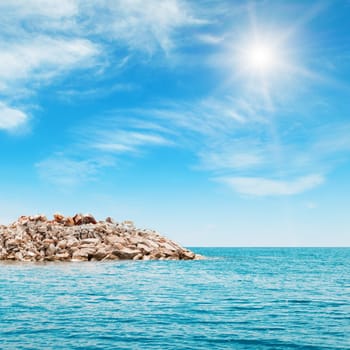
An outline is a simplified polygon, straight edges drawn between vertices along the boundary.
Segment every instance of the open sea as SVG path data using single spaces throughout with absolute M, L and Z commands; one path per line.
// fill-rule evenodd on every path
M 196 252 L 205 255 L 209 259 L 201 261 L 144 261 L 61 263 L 0 263 L 0 349 L 211 349 L 350 349 L 350 248 L 190 248 Z

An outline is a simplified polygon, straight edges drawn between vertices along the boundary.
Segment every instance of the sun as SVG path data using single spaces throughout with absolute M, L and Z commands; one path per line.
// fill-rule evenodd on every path
M 265 75 L 272 72 L 279 66 L 279 56 L 277 50 L 271 45 L 264 43 L 254 43 L 243 48 L 241 58 L 241 63 L 243 66 L 245 71 L 252 73 L 264 74 Z

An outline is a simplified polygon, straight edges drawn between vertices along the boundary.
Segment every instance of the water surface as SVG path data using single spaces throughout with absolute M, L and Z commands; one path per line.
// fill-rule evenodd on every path
M 0 349 L 350 349 L 350 248 L 192 248 L 196 252 L 210 258 L 203 261 L 161 261 L 61 263 L 34 264 L 12 263 L 0 263 Z

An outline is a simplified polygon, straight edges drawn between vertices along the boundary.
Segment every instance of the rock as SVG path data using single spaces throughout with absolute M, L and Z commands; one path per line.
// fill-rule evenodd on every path
M 97 222 L 92 214 L 77 214 L 72 217 L 66 217 L 56 212 L 52 221 L 48 221 L 44 215 L 22 216 L 15 222 L 7 226 L 0 224 L 0 260 L 35 261 L 96 261 L 130 259 L 137 260 L 174 260 L 178 259 L 191 260 L 198 260 L 204 258 L 180 246 L 176 243 L 158 234 L 154 231 L 137 229 L 132 221 L 126 221 L 118 223 L 109 218 L 104 221 Z
M 62 261 L 66 260 L 70 258 L 70 254 L 68 252 L 64 252 L 62 253 L 58 253 L 54 256 L 59 260 L 64 260 Z
M 81 239 L 81 243 L 82 245 L 87 244 L 97 244 L 99 241 L 99 239 L 95 238 L 87 238 L 82 240 Z
M 112 253 L 117 256 L 121 259 L 132 259 L 137 255 L 141 253 L 139 252 L 141 251 L 128 248 L 124 248 L 120 250 L 114 250 Z
M 105 220 L 107 223 L 114 224 L 114 220 L 110 217 L 107 217 Z
M 165 242 L 163 242 L 161 246 L 167 250 L 172 251 L 176 251 L 176 248 L 172 246 L 172 245 Z
M 73 218 L 74 224 L 77 225 L 81 225 L 83 222 L 83 216 L 80 214 L 76 214 Z
M 75 223 L 72 217 L 67 217 L 64 222 L 64 225 L 67 226 L 74 226 L 75 224 Z
M 84 215 L 82 220 L 84 224 L 97 224 L 97 222 L 95 218 L 90 214 L 86 214 Z
M 52 254 L 53 256 L 56 251 L 56 248 L 54 244 L 52 243 L 50 244 L 49 245 L 47 249 L 46 248 L 46 253 L 51 256 Z
M 64 240 L 59 241 L 57 245 L 57 248 L 61 249 L 65 249 L 67 246 L 67 240 L 63 239 Z
M 141 252 L 148 254 L 152 252 L 154 250 L 147 245 L 143 243 L 139 243 L 138 245 L 137 243 L 137 247 L 140 251 L 141 249 Z
M 94 258 L 97 260 L 102 260 L 109 254 L 110 254 L 107 250 L 101 247 L 100 247 L 94 255 Z
M 74 247 L 79 245 L 79 240 L 77 238 L 73 237 L 68 237 L 67 240 L 67 244 L 66 242 L 67 247 Z
M 127 226 L 134 227 L 134 225 L 133 221 L 129 220 L 125 220 L 122 224 Z
M 56 221 L 58 223 L 62 223 L 64 219 L 64 216 L 62 214 L 56 213 L 54 215 L 54 221 Z
M 140 253 L 136 255 L 133 257 L 133 260 L 141 260 L 143 256 L 144 255 Z
M 120 244 L 124 244 L 125 243 L 125 239 L 117 235 L 106 236 L 106 241 L 111 244 L 114 245 L 118 243 Z
M 187 260 L 191 260 L 195 258 L 195 254 L 192 252 L 186 250 L 182 252 L 181 255 L 183 259 Z
M 46 216 L 42 215 L 35 215 L 33 218 L 34 221 L 39 221 L 46 222 L 47 220 Z
M 91 248 L 83 248 L 81 249 L 77 249 L 72 255 L 72 259 L 75 260 L 81 260 L 85 261 L 91 259 L 96 251 L 95 249 Z

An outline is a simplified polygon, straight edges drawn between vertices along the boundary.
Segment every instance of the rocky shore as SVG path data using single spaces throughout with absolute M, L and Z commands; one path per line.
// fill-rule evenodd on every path
M 133 222 L 129 221 L 118 223 L 109 217 L 102 221 L 98 221 L 90 214 L 77 214 L 71 218 L 56 213 L 51 221 L 42 215 L 30 216 L 22 216 L 15 222 L 7 226 L 0 225 L 0 260 L 29 261 L 41 262 L 46 261 L 89 261 L 118 260 L 190 260 L 201 259 L 201 255 L 197 255 L 167 238 L 163 237 L 154 231 L 135 228 Z

